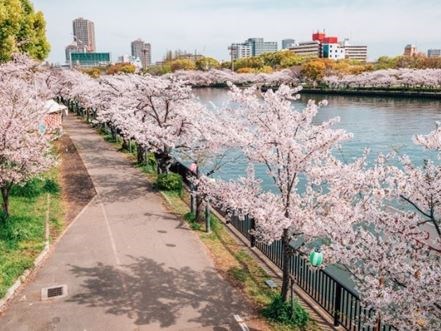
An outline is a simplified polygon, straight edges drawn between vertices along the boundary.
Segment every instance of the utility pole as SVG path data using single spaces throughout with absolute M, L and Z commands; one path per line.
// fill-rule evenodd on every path
M 234 51 L 237 51 L 237 47 L 236 45 L 232 45 L 229 47 L 231 59 L 231 69 L 234 73 Z

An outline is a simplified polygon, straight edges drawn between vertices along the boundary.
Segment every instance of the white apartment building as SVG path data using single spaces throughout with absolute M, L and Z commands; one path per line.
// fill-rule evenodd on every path
M 327 44 L 322 44 L 321 47 L 321 57 L 336 60 L 346 59 L 346 51 L 345 46 L 344 46 L 339 43 L 331 43 Z
M 229 49 L 232 61 L 239 60 L 237 59 L 251 57 L 253 54 L 252 49 L 252 45 L 249 43 L 234 43 L 227 49 Z

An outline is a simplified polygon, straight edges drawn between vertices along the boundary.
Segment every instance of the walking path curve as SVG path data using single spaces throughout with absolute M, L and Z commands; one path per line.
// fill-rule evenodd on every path
M 252 310 L 228 283 L 221 278 L 196 235 L 162 205 L 162 199 L 147 183 L 143 174 L 92 129 L 72 116 L 65 121 L 65 130 L 75 144 L 92 179 L 98 194 L 71 226 L 35 277 L 14 300 L 10 307 L 0 319 L 0 330 L 26 331 L 53 330 L 236 330 L 233 315 L 238 314 L 245 319 L 252 317 Z M 67 285 L 68 296 L 45 302 L 41 300 L 41 289 L 56 285 Z

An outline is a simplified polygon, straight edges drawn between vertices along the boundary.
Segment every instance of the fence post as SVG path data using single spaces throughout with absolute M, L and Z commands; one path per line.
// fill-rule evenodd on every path
M 342 287 L 340 283 L 336 282 L 335 294 L 334 309 L 334 326 L 338 326 L 340 323 L 341 302 L 341 299 Z
M 250 223 L 250 242 L 251 248 L 255 247 L 256 242 L 256 238 L 254 234 L 253 235 L 254 230 L 255 232 L 256 226 L 254 218 L 251 218 Z M 247 216 L 246 215 L 247 219 L 249 218 L 248 214 Z
M 196 214 L 196 207 L 197 209 L 196 203 L 196 199 L 195 194 L 196 196 L 195 188 L 193 183 L 191 183 L 190 186 L 190 192 L 191 190 L 190 197 L 190 202 L 191 212 L 192 214 Z
M 205 218 L 206 228 L 206 232 L 209 233 L 211 232 L 211 223 L 210 206 L 208 200 L 205 205 Z

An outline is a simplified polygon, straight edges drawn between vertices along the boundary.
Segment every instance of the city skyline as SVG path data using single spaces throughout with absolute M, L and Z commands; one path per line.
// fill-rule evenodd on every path
M 65 48 L 72 40 L 72 20 L 77 17 L 83 17 L 95 22 L 97 51 L 110 51 L 114 61 L 119 55 L 130 54 L 130 42 L 140 37 L 152 44 L 152 62 L 161 60 L 167 50 L 184 49 L 190 52 L 194 51 L 223 60 L 229 60 L 228 46 L 232 43 L 239 42 L 251 37 L 262 37 L 269 41 L 277 41 L 280 49 L 282 39 L 292 38 L 298 41 L 307 40 L 313 31 L 326 29 L 330 34 L 349 38 L 356 43 L 368 44 L 369 48 L 369 59 L 373 60 L 382 55 L 400 55 L 405 45 L 411 43 L 424 52 L 429 48 L 441 48 L 441 37 L 434 27 L 441 18 L 441 14 L 433 10 L 434 0 L 412 1 L 383 1 L 375 0 L 367 4 L 360 1 L 340 1 L 324 0 L 302 1 L 280 1 L 269 3 L 262 1 L 241 0 L 235 1 L 227 0 L 215 1 L 188 0 L 184 4 L 174 0 L 166 2 L 150 1 L 143 3 L 133 0 L 127 0 L 124 4 L 111 0 L 107 1 L 104 8 L 101 1 L 89 2 L 78 0 L 75 4 L 49 0 L 34 0 L 34 6 L 45 14 L 48 34 L 52 47 L 49 61 L 63 64 L 65 56 Z M 271 25 L 271 30 L 262 23 L 262 19 Z

